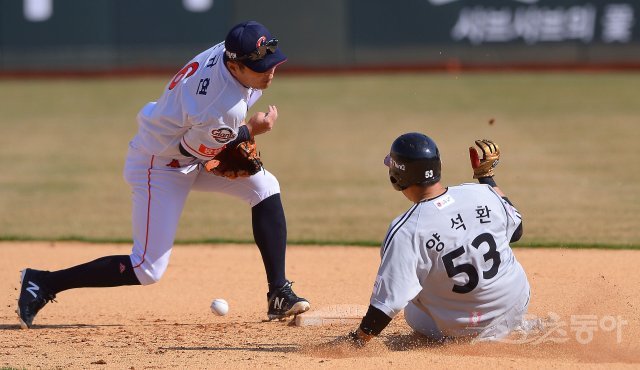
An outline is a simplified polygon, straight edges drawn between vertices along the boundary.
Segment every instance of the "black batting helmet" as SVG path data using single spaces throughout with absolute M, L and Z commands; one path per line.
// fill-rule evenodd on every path
M 441 163 L 439 151 L 434 141 L 424 134 L 412 132 L 404 134 L 398 137 L 391 145 L 390 153 L 385 160 L 389 168 L 389 175 L 391 183 L 396 190 L 401 191 L 414 184 L 432 184 L 438 182 L 441 177 Z

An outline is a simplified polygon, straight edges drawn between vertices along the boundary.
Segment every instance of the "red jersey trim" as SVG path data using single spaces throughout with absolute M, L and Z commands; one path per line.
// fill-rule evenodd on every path
M 148 245 L 149 237 L 150 212 L 151 200 L 151 170 L 153 167 L 153 163 L 156 156 L 152 155 L 149 167 L 147 171 L 148 175 L 147 188 L 148 186 L 148 197 L 147 214 L 146 227 L 145 240 L 144 249 L 141 261 L 136 265 L 132 268 L 137 268 L 143 264 L 145 260 L 146 253 Z
M 223 150 L 227 146 L 225 145 L 219 148 L 209 148 L 202 143 L 197 150 L 190 146 L 186 141 L 184 137 L 182 137 L 181 142 L 184 148 L 188 150 L 191 154 L 198 157 L 213 158 Z

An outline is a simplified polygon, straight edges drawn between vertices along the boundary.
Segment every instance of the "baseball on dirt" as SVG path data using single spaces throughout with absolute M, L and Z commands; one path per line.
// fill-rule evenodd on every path
M 219 298 L 213 300 L 210 307 L 212 312 L 219 316 L 223 316 L 227 314 L 229 309 L 229 307 L 227 301 L 223 299 Z

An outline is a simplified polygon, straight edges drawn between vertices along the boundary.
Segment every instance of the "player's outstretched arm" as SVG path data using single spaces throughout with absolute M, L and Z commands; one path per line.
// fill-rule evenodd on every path
M 499 146 L 494 142 L 486 139 L 476 140 L 475 143 L 478 147 L 482 155 L 481 159 L 478 152 L 474 147 L 469 147 L 470 162 L 474 173 L 474 178 L 478 180 L 479 183 L 490 185 L 496 192 L 511 205 L 514 206 L 502 190 L 497 185 L 494 179 L 494 170 L 497 166 L 499 164 L 500 152 Z M 511 243 L 520 239 L 523 233 L 523 227 L 521 222 L 511 239 Z
M 469 147 L 469 151 L 471 166 L 473 170 L 475 179 L 478 179 L 479 183 L 483 183 L 492 186 L 494 189 L 501 197 L 506 198 L 506 195 L 498 187 L 493 178 L 495 169 L 499 163 L 500 154 L 500 150 L 497 144 L 491 140 L 484 139 L 480 140 L 476 140 L 475 143 L 478 147 L 482 155 L 481 159 L 478 152 L 474 147 Z
M 490 140 L 483 139 L 481 140 L 476 140 L 475 143 L 478 147 L 482 155 L 481 159 L 475 147 L 469 147 L 469 152 L 471 164 L 474 174 L 473 178 L 478 179 L 479 183 L 483 183 L 492 186 L 501 197 L 507 197 L 498 186 L 493 178 L 495 169 L 499 163 L 500 154 L 500 150 L 497 144 Z
M 346 336 L 346 340 L 352 345 L 359 348 L 364 346 L 370 340 L 381 333 L 386 327 L 391 322 L 392 318 L 388 316 L 382 311 L 374 306 L 370 305 L 367 312 L 363 318 L 361 323 L 357 329 L 351 332 Z

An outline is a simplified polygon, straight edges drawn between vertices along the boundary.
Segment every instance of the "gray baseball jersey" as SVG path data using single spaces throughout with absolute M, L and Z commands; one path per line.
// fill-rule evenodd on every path
M 521 222 L 521 217 L 517 210 L 497 194 L 490 186 L 482 184 L 463 184 L 450 187 L 439 197 L 414 204 L 407 212 L 394 220 L 389 229 L 381 249 L 381 261 L 370 303 L 391 317 L 395 316 L 411 301 L 430 315 L 441 330 L 461 328 L 488 322 L 503 314 L 518 302 L 524 291 L 528 294 L 529 286 L 525 272 L 513 254 L 508 242 Z

